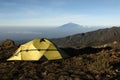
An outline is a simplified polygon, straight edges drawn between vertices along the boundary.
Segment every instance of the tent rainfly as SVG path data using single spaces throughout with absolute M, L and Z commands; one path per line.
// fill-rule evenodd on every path
M 38 39 L 35 39 L 20 46 L 17 50 L 13 55 L 13 56 L 8 59 L 7 60 L 7 61 L 18 60 L 28 60 L 26 61 L 34 60 L 38 60 L 43 59 L 43 57 L 48 60 L 53 60 L 67 58 L 68 56 L 69 55 L 65 54 L 66 53 L 62 51 L 58 48 L 57 47 L 57 46 L 47 39 L 40 38 L 36 38 Z

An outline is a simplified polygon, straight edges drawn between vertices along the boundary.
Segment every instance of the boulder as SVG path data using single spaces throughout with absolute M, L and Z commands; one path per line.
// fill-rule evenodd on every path
M 15 45 L 14 41 L 13 41 L 9 39 L 5 39 L 7 40 L 3 41 L 2 46 L 1 44 L 2 48 L 6 48 L 6 49 L 14 47 Z

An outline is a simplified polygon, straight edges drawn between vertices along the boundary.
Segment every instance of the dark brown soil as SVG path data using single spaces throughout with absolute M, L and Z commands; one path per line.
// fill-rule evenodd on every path
M 114 45 L 107 47 L 93 48 L 93 47 L 75 48 L 62 48 L 65 52 L 71 56 L 70 58 L 60 60 L 50 61 L 15 61 L 9 62 L 5 60 L 12 55 L 18 47 L 16 45 L 6 49 L 1 47 L 0 54 L 0 80 L 116 80 L 120 80 L 120 48 L 119 43 L 118 45 Z

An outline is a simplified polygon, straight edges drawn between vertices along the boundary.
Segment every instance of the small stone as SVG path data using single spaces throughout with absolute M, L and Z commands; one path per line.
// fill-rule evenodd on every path
M 75 77 L 74 80 L 81 80 L 79 77 Z
M 119 70 L 117 69 L 114 71 L 119 72 Z
M 71 77 L 75 78 L 76 77 L 80 77 L 77 75 L 72 74 Z
M 61 72 L 61 75 L 68 75 L 68 73 L 66 72 Z
M 105 76 L 110 78 L 112 76 L 109 75 L 107 75 Z
M 42 74 L 42 76 L 46 76 L 47 75 L 47 71 L 44 71 Z
M 64 76 L 62 75 L 61 75 L 58 80 L 65 80 Z

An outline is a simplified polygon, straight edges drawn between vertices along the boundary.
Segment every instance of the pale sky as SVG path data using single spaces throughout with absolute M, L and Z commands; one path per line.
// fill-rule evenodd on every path
M 98 26 L 102 25 L 113 26 L 119 26 L 120 24 L 120 0 L 0 0 L 0 26 L 38 26 L 57 26 L 71 22 L 76 23 L 81 25 Z

